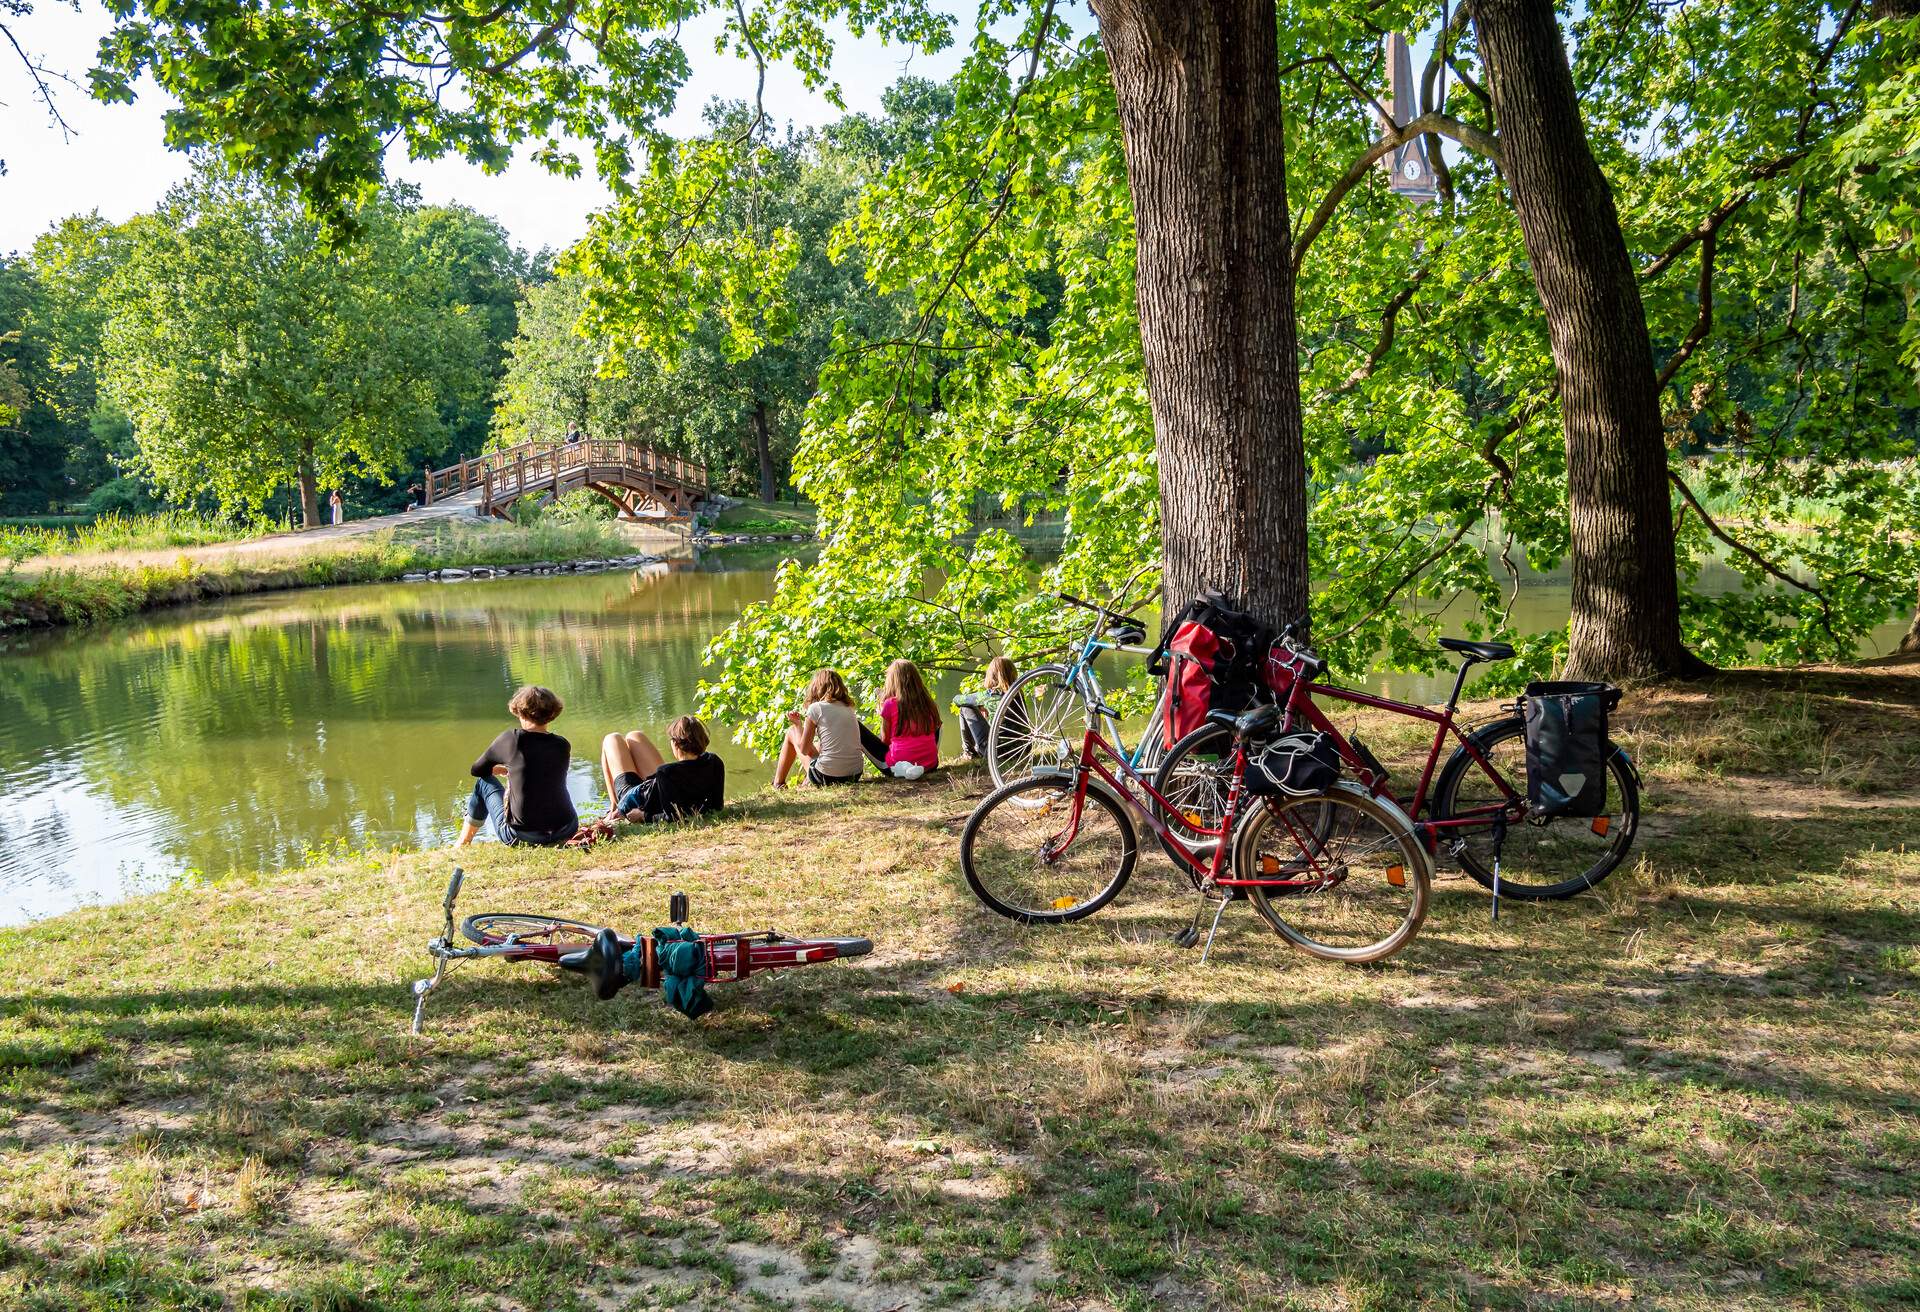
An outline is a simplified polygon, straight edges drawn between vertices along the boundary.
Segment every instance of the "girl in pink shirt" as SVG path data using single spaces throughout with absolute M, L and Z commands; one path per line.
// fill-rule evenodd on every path
M 912 778 L 939 765 L 938 741 L 941 723 L 935 702 L 918 668 L 911 661 L 900 659 L 889 665 L 883 686 L 880 708 L 885 749 L 884 766 L 897 775 Z M 902 765 L 910 768 L 904 771 L 893 768 Z

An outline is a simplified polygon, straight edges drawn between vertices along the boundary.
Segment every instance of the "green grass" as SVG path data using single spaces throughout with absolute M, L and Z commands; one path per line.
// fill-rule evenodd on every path
M 128 516 L 115 512 L 66 527 L 24 524 L 0 526 L 0 559 L 24 560 L 42 556 L 77 555 L 123 550 L 146 550 L 244 540 L 263 536 L 270 528 L 238 526 L 180 511 L 168 511 L 152 515 Z
M 1116 904 L 1079 926 L 1027 930 L 974 904 L 956 869 L 957 830 L 985 784 L 965 770 L 923 784 L 742 797 L 723 819 L 639 833 L 584 854 L 472 848 L 461 911 L 547 909 L 636 930 L 659 922 L 670 890 L 689 889 L 699 926 L 871 934 L 873 957 L 717 987 L 720 1010 L 690 1024 L 636 991 L 599 1004 L 570 976 L 490 962 L 458 970 L 431 1003 L 426 1038 L 409 1039 L 407 981 L 424 972 L 450 854 L 379 855 L 163 893 L 0 935 L 0 1306 L 28 1308 L 1124 1308 L 1904 1308 L 1920 1288 L 1920 1047 L 1911 946 L 1920 936 L 1920 796 L 1857 788 L 1867 763 L 1901 757 L 1920 736 L 1914 677 L 1749 677 L 1702 689 L 1630 696 L 1615 732 L 1643 764 L 1648 811 L 1632 865 L 1582 899 L 1506 907 L 1495 925 L 1479 886 L 1446 877 L 1421 937 L 1383 968 L 1347 969 L 1303 957 L 1236 912 L 1207 967 L 1166 942 L 1190 910 L 1162 859 L 1148 855 Z M 1368 735 L 1396 767 L 1410 761 L 1414 736 L 1369 719 Z
M 811 533 L 815 530 L 816 516 L 813 506 L 748 499 L 723 511 L 712 523 L 717 532 L 751 534 L 774 534 Z
M 632 549 L 614 526 L 602 521 L 567 521 L 549 518 L 525 525 L 433 520 L 355 538 L 305 545 L 295 542 L 276 556 L 199 560 L 183 556 L 168 565 L 53 567 L 0 571 L 0 629 L 102 622 L 162 606 L 228 595 L 314 586 L 375 581 L 435 568 L 554 561 L 630 553 Z

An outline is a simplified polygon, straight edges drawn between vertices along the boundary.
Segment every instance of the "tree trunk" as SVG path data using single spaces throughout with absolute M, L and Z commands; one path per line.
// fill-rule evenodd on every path
M 1308 598 L 1305 478 L 1275 12 L 1271 0 L 1094 0 L 1117 101 L 1136 224 L 1138 317 L 1158 455 L 1164 598 L 1169 613 L 1205 587 L 1229 587 L 1266 620 L 1280 624 L 1305 614 Z
M 1665 442 L 1646 318 L 1612 196 L 1588 143 L 1552 0 L 1477 0 L 1473 13 L 1503 145 L 1504 166 L 1549 333 L 1560 388 L 1568 471 L 1572 585 L 1571 643 L 1567 671 L 1570 678 L 1689 677 L 1707 668 L 1682 645 Z
M 315 473 L 310 454 L 302 456 L 297 476 L 303 523 L 303 528 L 312 529 L 321 524 Z
M 1910 623 L 1909 629 L 1902 639 L 1899 648 L 1900 653 L 1920 655 L 1920 600 L 1917 600 L 1915 613 Z
M 754 413 L 755 442 L 758 461 L 760 500 L 772 503 L 775 493 L 775 473 L 771 450 L 771 442 L 767 407 L 765 401 L 758 401 Z

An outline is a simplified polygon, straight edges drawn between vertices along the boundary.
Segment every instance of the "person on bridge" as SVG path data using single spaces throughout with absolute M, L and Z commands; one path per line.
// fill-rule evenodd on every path
M 644 732 L 607 735 L 602 744 L 601 762 L 612 805 L 607 817 L 639 822 L 679 819 L 722 810 L 724 803 L 724 763 L 708 749 L 710 736 L 699 718 L 682 715 L 669 725 L 667 734 L 675 759 L 668 763 Z
M 503 731 L 470 769 L 476 780 L 457 847 L 469 845 L 483 823 L 489 822 L 496 837 L 506 845 L 528 844 L 552 847 L 566 843 L 578 829 L 578 816 L 566 787 L 571 744 L 548 728 L 564 708 L 561 699 L 549 688 L 528 684 L 517 691 L 507 705 L 520 727 Z
M 569 445 L 578 444 L 584 440 L 584 435 L 580 429 L 577 421 L 569 421 L 565 437 L 565 443 Z

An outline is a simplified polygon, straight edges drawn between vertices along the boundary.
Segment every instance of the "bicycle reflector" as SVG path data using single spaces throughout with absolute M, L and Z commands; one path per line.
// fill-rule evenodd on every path
M 1396 863 L 1388 867 L 1386 871 L 1387 882 L 1392 886 L 1399 888 L 1405 887 L 1406 882 L 1404 865 Z
M 1052 904 L 1055 910 L 1063 910 L 1068 909 L 1076 905 L 1077 899 L 1070 896 L 1062 896 L 1054 899 Z
M 1281 868 L 1279 859 L 1272 855 L 1262 855 L 1260 862 L 1261 873 L 1267 875 L 1278 875 Z
M 1604 814 L 1594 818 L 1591 824 L 1592 831 L 1598 836 L 1606 836 L 1610 826 L 1610 817 Z

